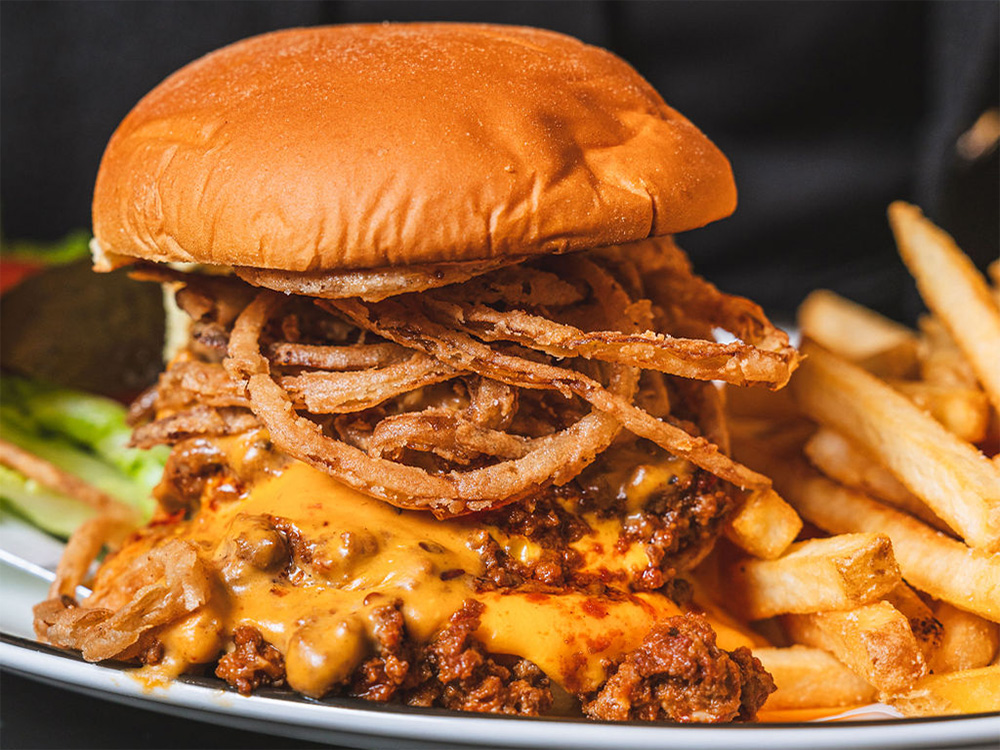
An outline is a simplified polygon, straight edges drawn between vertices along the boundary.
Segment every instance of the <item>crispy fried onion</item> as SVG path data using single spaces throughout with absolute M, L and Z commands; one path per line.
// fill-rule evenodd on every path
M 253 285 L 292 294 L 323 298 L 359 297 L 374 301 L 405 292 L 414 292 L 462 282 L 479 275 L 521 262 L 523 257 L 504 257 L 484 260 L 351 270 L 336 272 L 292 272 L 272 269 L 237 267 L 233 270 L 240 278 Z
M 685 256 L 665 239 L 652 240 L 664 246 L 663 260 L 648 261 L 653 279 L 631 279 L 634 286 L 658 290 L 658 300 L 672 308 L 682 307 L 684 314 L 724 328 L 750 342 L 719 343 L 699 338 L 678 338 L 662 332 L 584 331 L 574 326 L 557 323 L 548 317 L 519 310 L 499 310 L 489 306 L 496 299 L 468 294 L 462 286 L 421 295 L 427 312 L 437 321 L 488 342 L 509 340 L 556 357 L 581 357 L 628 364 L 690 379 L 723 381 L 740 386 L 758 382 L 774 388 L 784 387 L 798 363 L 798 353 L 788 343 L 787 335 L 772 326 L 758 306 L 747 300 L 722 294 L 715 287 L 694 275 Z M 619 262 L 624 259 L 612 249 L 605 249 L 604 254 Z M 573 258 L 573 271 L 586 265 Z M 486 285 L 480 278 L 469 284 Z M 659 260 L 661 254 L 648 253 Z
M 724 329 L 745 343 L 758 349 L 761 357 L 773 358 L 779 377 L 770 385 L 778 387 L 787 382 L 799 361 L 799 354 L 790 344 L 786 333 L 772 324 L 759 305 L 745 298 L 720 292 L 714 285 L 694 273 L 689 259 L 670 237 L 656 237 L 623 246 L 603 248 L 593 251 L 596 256 L 619 266 L 631 266 L 642 283 L 645 296 L 668 313 L 671 320 L 692 320 L 710 324 Z M 758 379 L 749 382 L 769 382 Z
M 527 496 L 547 485 L 569 482 L 615 440 L 621 430 L 649 440 L 742 489 L 767 489 L 770 480 L 727 458 L 727 433 L 714 380 L 781 387 L 797 364 L 797 353 L 754 303 L 723 294 L 693 273 L 685 257 L 668 239 L 537 260 L 515 267 L 474 269 L 478 275 L 446 287 L 381 299 L 381 291 L 367 298 L 325 299 L 344 290 L 325 277 L 292 288 L 276 276 L 265 285 L 321 298 L 311 300 L 262 289 L 221 332 L 228 353 L 221 365 L 195 351 L 172 365 L 140 412 L 160 418 L 137 431 L 137 443 L 176 442 L 177 436 L 238 432 L 245 417 L 265 426 L 275 446 L 362 491 L 404 508 L 427 509 L 442 517 L 495 508 Z M 227 318 L 212 301 L 210 286 L 194 281 L 187 311 L 213 324 Z M 717 344 L 713 328 L 725 328 L 741 340 Z M 230 299 L 239 299 L 231 278 L 214 284 Z
M 669 452 L 685 459 L 742 489 L 756 489 L 770 487 L 769 479 L 732 460 L 706 439 L 691 435 L 679 426 L 657 419 L 586 375 L 574 370 L 542 364 L 518 357 L 502 354 L 464 333 L 445 327 L 425 317 L 420 299 L 411 297 L 405 300 L 391 299 L 376 303 L 366 303 L 356 300 L 321 301 L 320 306 L 342 313 L 356 324 L 397 343 L 413 347 L 449 364 L 510 385 L 531 389 L 553 388 L 567 395 L 572 394 L 580 397 L 602 412 L 613 417 L 632 433 L 656 443 Z
M 130 443 L 133 447 L 148 448 L 161 444 L 174 444 L 192 437 L 203 436 L 215 437 L 243 433 L 253 429 L 259 425 L 257 418 L 247 410 L 225 407 L 216 409 L 206 405 L 199 405 L 170 415 L 134 429 Z
M 490 456 L 507 459 L 523 458 L 530 448 L 530 442 L 524 438 L 482 426 L 448 409 L 430 408 L 423 411 L 389 416 L 378 423 L 367 443 L 368 453 L 377 457 L 387 457 L 397 460 L 404 448 L 432 452 L 447 460 L 460 464 L 468 464 L 478 456 Z
M 411 351 L 408 360 L 373 370 L 341 372 L 310 372 L 295 376 L 281 377 L 280 384 L 297 404 L 303 404 L 308 411 L 314 414 L 334 414 L 354 412 L 370 408 L 392 398 L 420 388 L 453 379 L 462 372 L 421 353 Z
M 48 599 L 34 607 L 35 629 L 39 637 L 57 646 L 79 650 L 87 661 L 111 659 L 130 660 L 136 658 L 151 645 L 148 637 L 153 629 L 178 619 L 201 606 L 208 600 L 211 586 L 208 573 L 191 544 L 180 540 L 169 540 L 132 560 L 125 571 L 119 574 L 115 597 L 126 599 L 120 606 L 108 606 L 92 597 L 78 605 L 69 592 L 75 589 L 74 581 L 67 577 L 57 581 Z M 94 528 L 81 528 L 85 538 L 78 549 L 96 554 L 94 539 L 99 537 Z M 80 576 L 89 564 L 81 565 L 79 556 L 73 566 L 73 577 Z M 74 548 L 72 539 L 66 553 Z
M 563 430 L 532 441 L 530 450 L 520 457 L 478 468 L 433 474 L 424 469 L 370 455 L 342 441 L 324 435 L 319 425 L 297 414 L 288 392 L 271 377 L 269 362 L 260 352 L 260 337 L 264 326 L 285 300 L 273 292 L 263 292 L 240 314 L 230 336 L 229 357 L 224 363 L 231 376 L 245 383 L 252 409 L 268 430 L 272 441 L 288 454 L 338 477 L 347 484 L 403 508 L 428 509 L 442 517 L 490 509 L 520 499 L 551 483 L 562 484 L 573 478 L 613 441 L 621 427 L 615 418 L 596 410 Z M 633 368 L 614 366 L 609 368 L 611 381 L 608 392 L 630 400 L 636 387 L 637 373 Z
M 345 371 L 381 367 L 397 362 L 409 356 L 411 352 L 395 344 L 387 343 L 346 346 L 323 346 L 300 344 L 285 342 L 277 342 L 271 346 L 269 359 L 275 365 L 309 368 L 332 371 Z

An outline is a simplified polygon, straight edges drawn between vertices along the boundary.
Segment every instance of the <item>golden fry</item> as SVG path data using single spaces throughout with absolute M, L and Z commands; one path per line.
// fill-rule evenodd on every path
M 863 450 L 884 465 L 911 491 L 929 506 L 971 545 L 991 552 L 1000 549 L 1000 470 L 974 447 L 960 440 L 903 396 L 865 371 L 814 344 L 803 347 L 808 356 L 791 384 L 796 400 L 807 415 L 824 425 L 851 436 Z
M 863 453 L 853 442 L 836 431 L 828 428 L 821 428 L 805 443 L 804 452 L 810 462 L 829 477 L 849 487 L 857 489 L 921 519 L 941 531 L 952 533 L 951 528 L 921 500 L 900 483 L 896 477 L 883 466 Z
M 838 484 L 818 474 L 797 457 L 770 452 L 759 442 L 737 444 L 736 452 L 743 460 L 771 475 L 782 494 L 804 519 L 832 534 L 867 531 L 885 534 L 891 538 L 895 557 L 905 580 L 920 591 L 996 622 L 1000 622 L 1000 556 L 973 549 L 936 531 L 912 517 L 881 504 L 864 494 Z
M 941 645 L 943 636 L 943 626 L 929 606 L 920 597 L 917 593 L 904 582 L 900 582 L 895 588 L 885 594 L 883 598 L 905 616 L 927 662 L 936 655 Z
M 743 559 L 734 563 L 729 572 L 729 600 L 734 609 L 749 620 L 756 620 L 789 613 L 809 613 L 849 609 L 876 600 L 900 584 L 899 572 L 888 537 L 880 534 L 845 534 L 823 539 L 815 539 L 793 544 L 783 556 L 774 560 Z
M 898 201 L 889 206 L 889 221 L 895 235 L 901 257 L 913 275 L 926 304 L 939 317 L 967 357 L 995 407 L 1000 411 L 1000 312 L 985 280 L 968 257 L 961 251 L 950 236 L 923 216 L 920 208 Z
M 975 389 L 979 388 L 978 380 L 970 363 L 942 323 L 934 315 L 923 315 L 918 322 L 922 333 L 920 352 L 920 380 L 931 384 Z
M 753 652 L 774 679 L 778 690 L 768 697 L 764 710 L 846 706 L 868 703 L 876 700 L 877 692 L 873 686 L 846 667 L 833 656 L 824 650 L 797 645 L 787 648 L 755 648 Z
M 751 492 L 728 521 L 725 531 L 728 538 L 738 546 L 755 557 L 770 560 L 780 557 L 794 540 L 802 527 L 802 522 L 795 510 L 772 489 Z
M 989 666 L 981 668 L 928 676 L 921 680 L 908 692 L 890 699 L 890 703 L 908 717 L 933 716 L 1000 711 L 1000 666 Z
M 911 688 L 915 682 L 926 674 L 927 670 L 920 648 L 910 628 L 907 618 L 887 602 L 882 601 L 847 611 L 787 615 L 781 619 L 794 641 L 828 651 L 855 673 L 883 693 L 890 695 L 898 694 Z
M 972 669 L 989 665 L 997 655 L 1000 644 L 1000 626 L 976 615 L 959 609 L 945 602 L 936 602 L 934 608 L 935 617 L 943 626 L 943 638 L 939 649 L 929 663 L 933 672 L 940 673 Z
M 811 293 L 799 307 L 798 322 L 803 336 L 815 341 L 826 348 L 882 377 L 905 377 L 916 370 L 919 339 L 914 331 L 871 310 L 844 298 L 829 290 L 818 290 Z
M 990 417 L 990 403 L 985 393 L 977 388 L 941 385 L 916 381 L 890 381 L 891 385 L 921 408 L 929 412 L 936 420 L 961 439 L 971 443 L 979 443 L 986 438 Z

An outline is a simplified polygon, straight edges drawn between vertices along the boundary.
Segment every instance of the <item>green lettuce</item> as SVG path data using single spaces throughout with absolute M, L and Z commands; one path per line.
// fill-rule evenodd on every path
M 144 520 L 151 516 L 155 506 L 151 491 L 161 477 L 169 449 L 163 446 L 149 452 L 126 447 L 131 431 L 126 422 L 126 408 L 113 400 L 69 389 L 58 388 L 12 376 L 0 376 L 0 437 L 76 476 L 139 511 Z M 22 515 L 51 533 L 64 536 L 94 512 L 84 503 L 48 489 L 10 469 L 4 469 L 0 482 L 0 497 Z

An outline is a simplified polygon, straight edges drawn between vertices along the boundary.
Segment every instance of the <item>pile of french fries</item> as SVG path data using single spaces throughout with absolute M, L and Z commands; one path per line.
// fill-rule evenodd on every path
M 825 290 L 812 293 L 798 311 L 805 359 L 786 390 L 776 393 L 733 388 L 727 394 L 734 457 L 773 478 L 776 491 L 750 497 L 727 528 L 729 541 L 703 569 L 713 592 L 773 645 L 754 650 L 779 686 L 764 709 L 851 707 L 881 700 L 908 716 L 1000 711 L 1000 433 L 1000 261 L 991 265 L 992 288 L 954 241 L 913 206 L 897 202 L 889 207 L 889 219 L 900 253 L 930 310 L 916 332 Z

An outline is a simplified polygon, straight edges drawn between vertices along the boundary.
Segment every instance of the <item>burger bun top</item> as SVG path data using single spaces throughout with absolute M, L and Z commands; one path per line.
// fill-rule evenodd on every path
M 291 29 L 250 38 L 209 54 L 174 73 L 140 101 L 113 134 L 101 162 L 92 205 L 95 239 L 102 255 L 315 273 L 503 259 L 615 244 L 696 228 L 733 212 L 737 200 L 727 158 L 625 62 L 606 51 L 554 32 L 515 27 L 453 24 L 383 24 Z

